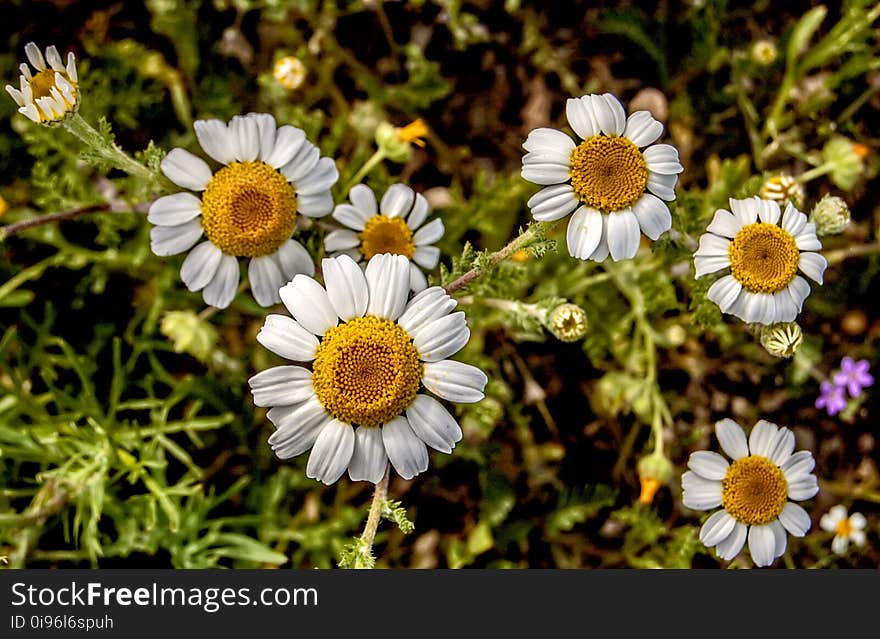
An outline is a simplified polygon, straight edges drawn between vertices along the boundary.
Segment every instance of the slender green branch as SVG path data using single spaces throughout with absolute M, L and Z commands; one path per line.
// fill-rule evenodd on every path
M 352 177 L 345 186 L 343 192 L 347 194 L 352 187 L 360 183 L 366 175 L 382 161 L 384 160 L 386 156 L 385 152 L 382 148 L 378 148 L 373 154 L 364 164 Z
M 87 214 L 106 211 L 111 208 L 109 203 L 101 203 L 83 207 L 77 208 L 66 211 L 58 212 L 36 217 L 10 224 L 0 228 L 0 241 L 25 230 L 50 223 L 72 219 Z
M 376 484 L 368 516 L 361 539 L 367 547 L 371 549 L 374 541 L 381 515 L 382 504 L 386 500 L 390 475 L 390 466 L 386 464 L 385 472 L 382 479 Z

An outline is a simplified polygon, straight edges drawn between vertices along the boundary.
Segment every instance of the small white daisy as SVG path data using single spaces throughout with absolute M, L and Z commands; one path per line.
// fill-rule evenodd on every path
M 55 46 L 48 46 L 45 51 L 45 58 L 35 43 L 29 42 L 25 47 L 25 54 L 36 72 L 32 74 L 27 64 L 21 63 L 20 90 L 8 84 L 6 90 L 19 106 L 18 111 L 36 123 L 53 124 L 60 122 L 76 112 L 79 106 L 80 94 L 74 53 L 69 52 L 65 66 Z
M 719 209 L 700 240 L 694 259 L 697 278 L 728 268 L 730 272 L 712 284 L 706 296 L 719 306 L 722 312 L 731 314 L 747 322 L 768 325 L 795 320 L 810 292 L 810 284 L 797 274 L 799 270 L 821 285 L 827 264 L 825 258 L 816 252 L 822 248 L 813 223 L 809 223 L 806 216 L 789 203 L 783 214 L 775 201 L 753 197 L 744 200 L 730 199 L 730 211 Z
M 711 451 L 692 452 L 688 462 L 689 470 L 682 475 L 683 502 L 686 507 L 697 510 L 709 510 L 722 507 L 705 521 L 700 532 L 700 540 L 708 547 L 715 547 L 719 558 L 730 561 L 740 553 L 747 539 L 752 559 L 757 566 L 767 566 L 784 553 L 787 545 L 786 531 L 797 537 L 803 537 L 811 526 L 810 517 L 803 508 L 789 500 L 801 501 L 813 497 L 818 491 L 817 478 L 811 473 L 816 463 L 808 450 L 794 453 L 795 437 L 791 431 L 762 420 L 755 425 L 747 441 L 744 430 L 730 418 L 716 422 L 716 435 L 723 450 L 732 459 L 730 463 L 721 455 Z
M 303 130 L 288 125 L 277 127 L 272 115 L 251 113 L 244 116 L 236 116 L 227 124 L 219 120 L 198 120 L 194 126 L 199 143 L 207 155 L 224 166 L 213 173 L 205 161 L 184 149 L 175 148 L 162 160 L 161 169 L 170 180 L 183 188 L 202 193 L 201 198 L 187 192 L 161 197 L 152 204 L 147 219 L 156 226 L 151 231 L 151 249 L 158 256 L 174 255 L 191 250 L 181 267 L 181 278 L 191 292 L 202 290 L 204 301 L 211 306 L 226 308 L 235 296 L 240 276 L 238 257 L 249 258 L 248 277 L 255 300 L 264 307 L 280 302 L 279 289 L 298 274 L 314 274 L 314 263 L 304 247 L 291 237 L 295 230 L 297 213 L 315 218 L 327 215 L 334 208 L 330 190 L 338 178 L 338 170 L 330 157 L 321 158 L 319 149 L 307 139 Z M 204 233 L 208 240 L 196 245 Z
M 608 93 L 601 95 L 588 95 L 567 99 L 566 114 L 570 126 L 582 141 L 577 145 L 566 133 L 550 128 L 532 130 L 523 146 L 529 152 L 523 157 L 522 178 L 540 185 L 547 185 L 527 202 L 536 221 L 555 221 L 574 212 L 567 228 L 568 252 L 575 258 L 602 261 L 610 254 L 614 261 L 632 258 L 637 252 L 642 232 L 654 241 L 671 227 L 671 214 L 664 201 L 674 201 L 677 176 L 683 170 L 676 147 L 666 144 L 651 145 L 661 136 L 664 127 L 647 111 L 636 111 L 627 118 L 623 105 L 614 95 Z
M 439 401 L 419 391 L 422 386 L 440 398 L 455 402 L 480 402 L 488 377 L 475 366 L 447 359 L 465 346 L 471 336 L 463 312 L 451 312 L 457 303 L 440 287 L 428 288 L 409 299 L 410 265 L 405 256 L 383 254 L 373 257 L 364 270 L 347 255 L 322 260 L 325 288 L 311 278 L 300 274 L 281 290 L 281 297 L 294 318 L 270 314 L 256 338 L 264 347 L 287 359 L 311 364 L 311 370 L 297 365 L 273 367 L 249 379 L 256 406 L 271 407 L 267 415 L 277 428 L 268 441 L 280 459 L 289 459 L 312 449 L 307 464 L 306 476 L 330 485 L 347 470 L 351 480 L 381 481 L 389 460 L 400 476 L 407 480 L 428 469 L 427 446 L 449 454 L 463 434 L 456 420 Z
M 823 530 L 836 533 L 832 541 L 832 551 L 838 554 L 844 554 L 847 550 L 851 541 L 858 546 L 863 546 L 866 542 L 866 534 L 864 530 L 867 522 L 865 517 L 860 513 L 854 513 L 847 517 L 847 508 L 842 505 L 836 505 L 820 518 L 820 526 Z
M 438 265 L 440 250 L 432 245 L 443 236 L 445 230 L 442 220 L 436 219 L 424 224 L 429 212 L 428 202 L 423 196 L 404 184 L 395 184 L 389 187 L 379 203 L 372 189 L 360 183 L 351 189 L 349 195 L 350 203 L 336 205 L 332 218 L 349 228 L 331 231 L 325 238 L 325 249 L 335 256 L 347 254 L 357 261 L 369 261 L 374 255 L 389 253 L 406 256 L 410 261 L 410 286 L 413 291 L 418 292 L 426 288 L 428 280 L 420 269 L 431 270 Z

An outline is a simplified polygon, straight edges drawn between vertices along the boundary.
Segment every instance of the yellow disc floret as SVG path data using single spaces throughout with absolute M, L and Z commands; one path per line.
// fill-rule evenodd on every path
M 280 172 L 262 162 L 234 162 L 221 169 L 212 177 L 202 197 L 201 218 L 203 228 L 209 240 L 225 253 L 236 256 L 253 257 L 274 253 L 294 232 L 297 205 L 295 191 Z
M 368 427 L 380 426 L 401 415 L 416 397 L 423 369 L 418 353 L 408 333 L 395 322 L 371 316 L 353 319 L 330 329 L 324 335 L 317 351 L 313 366 L 312 382 L 317 396 L 324 408 L 334 417 L 347 423 Z
M 854 530 L 849 517 L 845 517 L 836 523 L 835 529 L 836 533 L 842 537 L 849 538 L 852 534 Z
M 364 230 L 360 232 L 361 251 L 367 261 L 375 255 L 389 253 L 406 256 L 409 260 L 414 256 L 415 246 L 412 233 L 403 218 L 396 217 L 392 218 L 381 215 L 375 215 L 366 222 Z
M 648 174 L 647 165 L 642 153 L 634 143 L 624 137 L 599 135 L 588 138 L 573 150 L 570 159 L 570 174 L 573 191 L 581 202 L 600 211 L 611 212 L 628 208 L 642 196 L 647 185 Z
M 729 255 L 732 276 L 748 291 L 755 293 L 775 293 L 786 288 L 795 276 L 797 271 L 800 253 L 793 236 L 777 225 L 758 222 L 742 227 L 730 244 Z
M 738 522 L 748 525 L 765 525 L 776 519 L 782 511 L 787 501 L 788 491 L 788 484 L 780 468 L 766 457 L 753 455 L 741 458 L 732 462 L 722 482 L 722 507 Z

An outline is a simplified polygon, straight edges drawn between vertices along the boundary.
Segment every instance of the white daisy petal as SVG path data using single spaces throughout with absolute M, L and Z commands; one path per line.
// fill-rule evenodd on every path
M 675 192 L 674 190 L 677 179 L 677 175 L 667 175 L 651 172 L 649 172 L 646 186 L 649 191 L 661 199 L 667 201 L 675 200 Z
M 620 101 L 613 95 L 609 93 L 591 96 L 593 103 L 593 111 L 597 119 L 600 129 L 607 135 L 619 135 L 623 134 L 626 124 L 626 116 L 624 108 Z
M 533 130 L 529 133 L 523 147 L 527 152 L 550 154 L 555 154 L 564 160 L 569 158 L 576 145 L 569 136 L 561 131 L 554 129 L 545 127 L 541 127 Z
M 663 125 L 653 117 L 649 111 L 643 110 L 634 112 L 628 117 L 623 136 L 627 138 L 640 148 L 646 147 L 654 142 L 659 138 L 663 131 Z
M 780 523 L 778 519 L 773 521 L 768 525 L 774 536 L 774 559 L 782 556 L 785 552 L 787 545 L 787 535 L 785 530 L 781 523 Z
M 251 377 L 248 382 L 252 392 L 254 404 L 260 407 L 267 407 L 300 404 L 314 395 L 314 390 L 311 379 L 312 372 L 299 366 L 277 366 L 263 371 Z
M 348 469 L 349 478 L 353 481 L 369 481 L 375 484 L 382 480 L 388 461 L 381 428 L 374 428 L 358 427 L 355 431 L 355 442 L 354 451 Z
M 812 454 L 808 451 L 798 451 L 790 456 L 780 467 L 789 485 L 794 481 L 809 476 L 815 466 L 815 460 Z
M 67 59 L 66 69 L 68 76 L 73 82 L 77 82 L 78 80 L 77 72 L 75 62 L 75 57 L 73 52 L 69 52 Z
M 224 254 L 211 281 L 205 287 L 202 293 L 203 299 L 208 305 L 222 309 L 228 307 L 234 299 L 238 288 L 240 276 L 239 264 L 235 257 Z
M 382 198 L 379 209 L 382 215 L 390 218 L 405 217 L 411 210 L 413 206 L 415 198 L 415 192 L 409 187 L 403 184 L 398 183 L 390 186 Z
M 813 475 L 805 475 L 793 481 L 789 481 L 788 494 L 789 498 L 795 501 L 801 501 L 810 499 L 816 495 L 819 489 L 816 477 Z
M 731 459 L 735 460 L 749 455 L 749 449 L 745 433 L 741 427 L 734 421 L 728 418 L 718 421 L 715 426 L 715 432 L 722 449 Z
M 710 547 L 715 546 L 726 539 L 733 532 L 736 522 L 725 510 L 719 510 L 708 518 L 701 528 L 699 535 L 700 540 L 705 546 Z
M 368 314 L 394 321 L 400 317 L 406 306 L 410 289 L 409 262 L 405 256 L 388 254 L 382 254 L 373 257 L 369 262 L 365 270 L 366 279 L 369 291 Z
M 440 249 L 434 246 L 417 246 L 413 256 L 413 261 L 425 270 L 432 270 L 437 266 L 440 256 Z
M 470 331 L 466 323 L 464 313 L 459 311 L 433 321 L 421 327 L 413 336 L 413 343 L 419 353 L 421 359 L 426 362 L 435 362 L 447 358 L 461 350 L 468 342 L 470 335 Z
M 181 148 L 174 148 L 162 159 L 160 166 L 163 173 L 173 182 L 179 186 L 194 191 L 203 191 L 213 176 L 207 163 L 197 156 Z
M 434 286 L 421 291 L 410 300 L 397 322 L 410 336 L 414 335 L 430 322 L 446 316 L 457 306 L 457 301 L 447 294 L 442 287 Z
M 429 211 L 429 205 L 427 199 L 422 195 L 416 192 L 415 197 L 415 201 L 412 210 L 407 218 L 407 225 L 410 230 L 414 231 L 420 227 L 424 223 Z
M 833 552 L 837 554 L 843 554 L 847 551 L 849 544 L 848 538 L 840 535 L 836 535 L 832 541 L 831 547 Z
M 694 256 L 695 277 L 698 278 L 721 270 L 730 266 L 729 257 L 725 256 L 704 257 Z
M 190 193 L 182 192 L 161 197 L 154 201 L 150 207 L 148 214 L 148 221 L 155 225 L 168 226 L 175 226 L 183 224 L 199 216 L 201 212 L 201 200 Z
M 524 164 L 521 171 L 522 178 L 533 183 L 541 185 L 550 185 L 563 183 L 569 180 L 569 171 L 567 166 L 559 164 L 543 162 L 544 163 L 534 163 Z
M 724 479 L 729 468 L 729 463 L 720 455 L 712 451 L 698 451 L 691 454 L 688 461 L 688 467 L 697 474 L 706 479 L 719 481 Z
M 850 540 L 858 546 L 864 546 L 866 542 L 866 534 L 864 530 L 854 530 L 850 536 Z
M 804 252 L 800 254 L 798 268 L 806 275 L 816 282 L 822 285 L 824 272 L 827 267 L 827 260 L 821 254 L 810 252 Z
M 308 174 L 313 169 L 320 159 L 320 150 L 306 139 L 297 150 L 295 154 L 288 162 L 278 169 L 287 179 L 290 182 L 296 184 L 296 182 Z
M 750 455 L 758 455 L 764 457 L 769 457 L 771 447 L 775 442 L 778 429 L 777 425 L 771 423 L 765 420 L 759 420 L 753 428 L 750 434 L 748 442 Z
M 236 144 L 229 129 L 225 123 L 216 119 L 198 120 L 194 122 L 195 133 L 200 146 L 209 157 L 222 164 L 228 164 L 234 161 Z
M 445 230 L 442 220 L 438 219 L 434 219 L 429 223 L 421 227 L 413 236 L 413 241 L 416 246 L 421 246 L 433 244 L 441 239 Z
M 778 430 L 774 439 L 768 449 L 767 457 L 776 465 L 780 466 L 791 457 L 795 446 L 795 439 L 794 434 L 790 429 L 782 427 Z
M 300 198 L 311 195 L 317 195 L 328 191 L 337 182 L 339 173 L 333 158 L 325 157 L 320 159 L 313 169 L 295 184 L 297 195 Z
M 21 107 L 25 106 L 25 100 L 22 92 L 10 85 L 6 85 L 6 89 L 9 94 L 17 104 L 20 108 Z
M 682 486 L 683 490 L 682 499 L 682 503 L 688 508 L 696 510 L 709 510 L 721 505 L 722 499 L 722 485 L 720 481 L 709 480 L 701 477 L 692 471 L 687 471 L 682 476 Z
M 292 361 L 308 362 L 313 360 L 319 343 L 318 338 L 291 318 L 283 315 L 271 314 L 266 317 L 265 322 L 256 337 L 257 341 L 266 348 L 279 356 Z
M 601 213 L 595 209 L 584 206 L 580 206 L 568 222 L 567 233 L 567 244 L 570 256 L 580 259 L 589 259 L 599 244 L 605 222 Z
M 712 221 L 707 228 L 707 231 L 730 239 L 734 238 L 742 227 L 740 222 L 731 212 L 721 209 L 717 209 Z
M 299 274 L 311 276 L 315 274 L 315 267 L 310 255 L 304 247 L 297 240 L 289 239 L 279 247 L 274 256 L 278 263 L 281 270 L 285 277 L 285 281 L 289 281 Z
M 427 469 L 429 461 L 426 445 L 414 432 L 405 417 L 401 416 L 382 426 L 381 430 L 386 452 L 392 465 L 400 476 L 404 479 L 411 479 Z
M 730 198 L 729 203 L 731 212 L 737 219 L 740 225 L 743 226 L 755 223 L 758 218 L 758 206 L 757 204 L 758 198 L 750 198 L 741 200 Z
M 199 219 L 194 219 L 183 224 L 172 226 L 153 226 L 150 231 L 152 253 L 158 256 L 169 256 L 179 254 L 192 248 L 204 233 Z
M 749 530 L 748 537 L 749 551 L 755 565 L 761 567 L 770 565 L 775 558 L 776 541 L 772 528 L 768 525 L 752 525 Z
M 787 531 L 796 537 L 804 537 L 811 526 L 811 521 L 807 512 L 800 506 L 791 502 L 787 502 L 779 516 L 780 523 L 784 526 Z
M 274 448 L 289 440 L 293 434 L 302 429 L 310 429 L 316 426 L 322 426 L 332 419 L 314 394 L 303 402 L 296 404 L 276 406 L 267 411 L 267 418 L 275 425 L 277 430 L 269 437 L 268 441 Z M 317 436 L 317 431 L 308 446 L 299 452 L 309 449 Z
M 610 254 L 607 241 L 607 225 L 603 220 L 601 237 L 596 249 L 590 254 L 589 259 L 598 262 L 604 261 Z
M 641 234 L 638 220 L 629 208 L 609 214 L 606 219 L 607 229 L 607 240 L 611 257 L 615 261 L 634 258 L 638 250 Z
M 553 221 L 563 218 L 576 208 L 580 204 L 574 194 L 571 184 L 567 183 L 545 187 L 532 196 L 526 204 L 531 210 L 533 218 L 538 221 Z
M 348 467 L 353 455 L 355 444 L 355 436 L 353 428 L 349 425 L 334 419 L 325 425 L 320 432 L 315 442 L 309 457 L 306 470 L 306 476 L 320 481 L 326 485 L 331 485 L 339 479 Z
M 182 265 L 180 273 L 182 280 L 189 290 L 194 292 L 203 289 L 215 276 L 223 255 L 222 251 L 208 240 L 197 245 L 189 252 Z
M 802 310 L 805 299 L 809 296 L 810 290 L 810 285 L 805 279 L 797 275 L 789 284 L 785 291 L 788 293 L 797 309 L 798 313 Z
M 411 263 L 409 269 L 410 289 L 414 292 L 420 292 L 427 287 L 427 278 L 418 267 L 415 263 Z
M 855 530 L 861 530 L 865 528 L 867 521 L 864 515 L 857 512 L 852 514 L 849 518 L 851 527 Z
M 711 233 L 705 233 L 700 237 L 698 249 L 694 255 L 702 257 L 723 256 L 728 256 L 731 243 L 729 239 L 715 235 Z
M 793 204 L 789 202 L 786 207 L 785 211 L 782 218 L 782 228 L 790 233 L 793 237 L 797 237 L 804 229 L 808 223 L 808 219 L 806 215 L 798 210 Z
M 359 184 L 352 187 L 349 192 L 349 199 L 354 206 L 363 214 L 365 219 L 373 216 L 378 213 L 378 207 L 376 198 L 374 192 L 367 185 Z
M 298 197 L 298 212 L 308 217 L 319 218 L 328 215 L 333 209 L 333 200 L 330 191 L 325 191 L 314 194 L 304 195 Z
M 257 159 L 262 161 L 267 164 L 266 158 L 270 157 L 274 149 L 276 136 L 277 124 L 274 117 L 270 114 L 264 113 L 251 113 L 246 116 L 255 122 L 257 130 L 258 150 Z
M 253 257 L 250 261 L 248 268 L 248 277 L 255 300 L 263 307 L 268 307 L 281 301 L 279 290 L 285 283 L 285 277 L 275 260 L 270 255 Z
M 676 148 L 667 144 L 658 144 L 648 147 L 643 153 L 649 172 L 665 175 L 675 175 L 684 171 L 683 167 L 679 161 L 679 155 Z
M 337 315 L 325 289 L 316 281 L 312 278 L 304 275 L 297 275 L 293 280 L 280 289 L 280 295 L 281 299 L 293 317 L 303 328 L 312 333 L 320 336 L 338 323 Z
M 345 229 L 337 229 L 329 233 L 325 238 L 325 250 L 330 251 L 341 251 L 354 248 L 360 246 L 360 237 L 356 232 Z
M 263 161 L 270 166 L 276 169 L 279 169 L 291 161 L 302 147 L 306 140 L 306 135 L 304 131 L 300 129 L 289 125 L 285 125 L 276 130 L 274 144 L 269 154 L 263 153 Z
M 229 124 L 229 128 L 234 147 L 234 156 L 236 160 L 243 162 L 248 162 L 256 160 L 259 154 L 260 148 L 260 140 L 257 120 L 246 116 L 234 116 Z
M 727 275 L 721 278 L 712 284 L 707 293 L 707 298 L 717 304 L 723 313 L 730 313 L 734 306 L 742 291 L 742 286 L 733 276 Z
M 40 71 L 45 70 L 46 66 L 42 53 L 34 42 L 30 42 L 25 45 L 25 53 L 29 61 L 33 67 Z
M 742 523 L 736 522 L 732 531 L 727 538 L 718 543 L 716 547 L 716 553 L 720 559 L 728 561 L 734 559 L 741 551 L 745 543 L 747 537 L 748 527 Z
M 56 71 L 64 71 L 62 60 L 55 45 L 49 45 L 45 51 L 45 57 L 46 61 L 51 68 Z
M 672 218 L 668 206 L 660 199 L 648 193 L 644 193 L 632 206 L 632 210 L 637 219 L 642 232 L 652 240 L 657 240 L 661 234 L 669 230 L 672 224 Z
M 777 321 L 782 322 L 793 322 L 796 318 L 799 311 L 798 306 L 793 300 L 788 290 L 784 289 L 773 294 L 774 299 L 776 306 L 776 311 Z
M 758 216 L 761 221 L 765 223 L 776 225 L 780 218 L 781 214 L 779 205 L 776 201 L 763 199 L 758 204 Z
M 360 209 L 350 204 L 338 204 L 334 209 L 332 215 L 333 219 L 347 227 L 356 231 L 363 231 L 365 227 L 365 223 L 369 218 L 362 213 Z
M 427 445 L 443 453 L 451 453 L 457 442 L 461 440 L 462 430 L 453 416 L 436 400 L 425 395 L 417 395 L 412 403 L 406 410 L 406 416 L 410 426 L 415 434 Z
M 318 436 L 325 426 L 331 419 L 315 400 L 320 412 L 316 413 L 317 419 L 306 422 L 301 422 L 295 426 L 282 430 L 277 430 L 269 440 L 270 445 L 278 458 L 284 460 L 293 458 L 307 451 L 312 448 Z M 271 439 L 276 436 L 274 443 Z
M 816 251 L 821 250 L 822 245 L 818 238 L 816 228 L 814 223 L 808 223 L 798 235 L 794 236 L 798 248 L 802 251 Z
M 566 115 L 568 122 L 572 129 L 582 140 L 593 136 L 599 133 L 599 128 L 588 102 L 581 98 L 569 98 L 566 103 Z
M 422 382 L 427 389 L 436 395 L 449 401 L 463 403 L 472 403 L 482 400 L 488 379 L 484 372 L 475 366 L 452 360 L 444 360 L 425 364 Z
M 322 269 L 328 298 L 338 317 L 344 321 L 363 316 L 366 312 L 369 297 L 366 279 L 362 270 L 350 257 L 344 255 L 337 258 L 322 260 Z

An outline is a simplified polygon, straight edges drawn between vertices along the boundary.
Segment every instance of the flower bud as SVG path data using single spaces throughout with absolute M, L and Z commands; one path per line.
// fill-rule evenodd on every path
M 767 352 L 775 357 L 782 358 L 790 358 L 796 351 L 803 340 L 803 335 L 802 330 L 797 323 L 791 322 L 787 323 L 780 323 L 762 327 L 760 335 L 760 342 Z
M 763 39 L 754 42 L 751 47 L 750 54 L 752 61 L 757 64 L 763 66 L 767 66 L 773 63 L 778 58 L 778 51 L 774 41 L 767 39 Z
M 546 323 L 547 329 L 559 340 L 565 342 L 573 342 L 583 338 L 586 334 L 587 330 L 587 316 L 584 310 L 580 307 L 574 304 L 568 303 L 564 303 L 553 309 L 549 314 Z
M 304 65 L 297 57 L 291 56 L 286 56 L 277 60 L 274 66 L 273 75 L 277 82 L 283 87 L 290 90 L 295 90 L 301 86 L 306 76 L 306 70 Z
M 673 464 L 664 456 L 657 453 L 641 458 L 637 464 L 637 471 L 639 476 L 641 489 L 639 500 L 642 504 L 647 505 L 652 502 L 654 496 L 661 486 L 668 483 L 672 478 L 674 474 Z
M 810 221 L 816 225 L 816 231 L 819 236 L 838 234 L 844 231 L 850 221 L 850 211 L 845 201 L 839 197 L 826 194 L 815 206 L 810 215 Z

